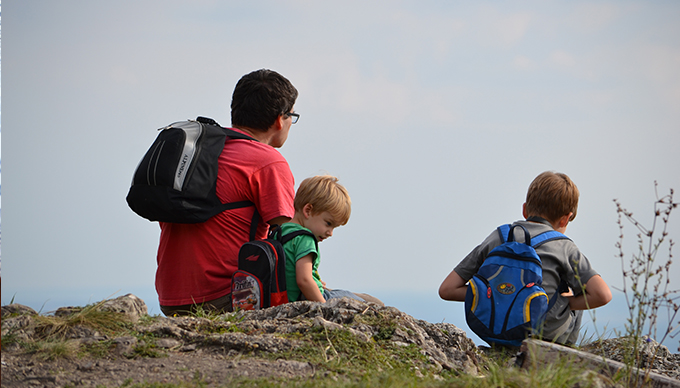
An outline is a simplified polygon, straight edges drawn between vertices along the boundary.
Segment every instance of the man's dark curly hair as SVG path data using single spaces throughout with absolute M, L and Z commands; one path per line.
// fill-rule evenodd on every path
M 279 115 L 291 112 L 299 92 L 285 77 L 274 71 L 265 69 L 260 69 L 245 75 L 240 79 L 235 88 L 232 96 L 231 109 L 232 126 L 239 127 L 245 127 L 258 130 L 265 131 L 275 122 Z

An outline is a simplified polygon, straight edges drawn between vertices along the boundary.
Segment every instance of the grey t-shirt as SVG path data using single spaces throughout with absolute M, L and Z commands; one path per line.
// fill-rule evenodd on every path
M 584 286 L 591 277 L 598 274 L 591 266 L 588 260 L 571 240 L 562 239 L 548 242 L 538 247 L 537 251 L 542 261 L 543 286 L 549 298 L 552 298 L 562 279 L 570 287 L 575 295 L 581 295 Z M 574 313 L 570 310 L 567 298 L 558 295 L 558 299 L 553 307 L 547 315 L 543 333 L 544 338 L 563 343 L 567 342 L 574 343 L 577 338 L 580 325 L 580 315 Z M 464 280 L 468 282 L 477 271 L 490 251 L 501 243 L 501 239 L 496 229 L 479 245 L 475 248 L 453 269 Z M 531 237 L 553 229 L 548 221 L 540 219 L 541 222 L 518 221 L 513 224 L 520 224 L 526 228 Z M 514 228 L 516 241 L 524 242 L 524 235 L 520 228 Z

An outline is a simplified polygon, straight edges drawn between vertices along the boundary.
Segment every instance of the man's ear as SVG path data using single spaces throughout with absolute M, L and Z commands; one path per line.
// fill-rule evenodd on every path
M 279 115 L 275 121 L 274 123 L 274 127 L 277 131 L 282 129 L 283 127 L 284 116 L 283 115 Z

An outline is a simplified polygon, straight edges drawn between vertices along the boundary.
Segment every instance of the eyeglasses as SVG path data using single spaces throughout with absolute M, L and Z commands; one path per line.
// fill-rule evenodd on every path
M 297 113 L 293 112 L 289 112 L 285 114 L 286 116 L 291 117 L 292 121 L 292 124 L 294 124 L 298 122 L 300 115 Z

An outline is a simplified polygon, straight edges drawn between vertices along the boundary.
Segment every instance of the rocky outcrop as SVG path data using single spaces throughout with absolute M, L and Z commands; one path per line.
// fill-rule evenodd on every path
M 235 376 L 260 377 L 311 377 L 333 373 L 323 364 L 340 357 L 338 351 L 341 341 L 370 352 L 377 347 L 395 352 L 386 357 L 400 358 L 398 349 L 408 349 L 406 367 L 434 378 L 444 371 L 474 375 L 483 375 L 482 360 L 488 350 L 478 348 L 463 330 L 447 323 L 431 323 L 413 318 L 393 307 L 381 306 L 352 299 L 333 299 L 326 303 L 297 302 L 257 311 L 241 311 L 220 315 L 196 315 L 189 317 L 149 317 L 145 302 L 133 295 L 129 294 L 90 306 L 59 308 L 52 317 L 40 315 L 32 309 L 21 305 L 2 306 L 2 387 L 85 385 L 123 385 L 131 382 L 183 380 L 188 381 L 200 374 L 202 382 L 227 381 Z M 653 347 L 654 352 L 647 356 L 653 371 L 676 380 L 680 374 L 680 356 L 651 341 L 646 341 L 642 346 Z M 51 344 L 57 333 L 64 348 L 85 348 L 102 352 L 95 356 L 59 357 L 37 356 L 35 343 Z M 600 359 L 615 358 L 628 348 L 612 339 L 599 342 L 597 346 L 588 349 Z M 322 349 L 324 360 L 310 359 L 293 350 L 306 348 Z M 575 350 L 546 344 L 550 350 L 569 357 Z M 533 361 L 550 362 L 548 357 L 533 355 Z M 391 360 L 383 364 L 389 369 Z
M 25 343 L 47 340 L 53 329 L 46 329 L 51 323 L 31 309 L 18 305 L 2 306 L 2 337 L 11 336 L 13 341 L 4 341 L 2 352 L 2 386 L 24 386 L 29 381 L 39 381 L 47 385 L 88 384 L 90 377 L 118 368 L 123 375 L 140 374 L 133 381 L 155 380 L 154 370 L 167 373 L 160 365 L 187 363 L 183 370 L 196 370 L 223 378 L 228 375 L 303 377 L 317 373 L 314 362 L 303 359 L 285 359 L 291 350 L 309 346 L 311 336 L 328 338 L 328 360 L 333 359 L 333 333 L 350 343 L 365 344 L 365 350 L 377 346 L 395 349 L 417 349 L 417 357 L 413 356 L 412 368 L 436 374 L 445 370 L 477 375 L 479 351 L 463 330 L 446 323 L 431 323 L 413 318 L 397 309 L 349 299 L 334 299 L 326 303 L 297 302 L 257 311 L 241 311 L 217 316 L 213 315 L 184 317 L 148 317 L 145 302 L 131 294 L 86 307 L 64 307 L 56 311 L 53 318 L 68 322 L 68 327 L 60 331 L 63 340 L 72 346 L 103 348 L 106 353 L 96 360 L 84 361 L 75 356 L 68 360 L 46 362 L 25 352 Z M 121 317 L 126 327 L 113 333 L 86 323 L 92 309 L 114 313 Z M 121 384 L 112 376 L 107 380 L 93 380 L 99 384 Z M 174 375 L 190 372 L 172 369 Z M 53 379 L 56 368 L 60 370 L 58 379 Z M 165 361 L 158 361 L 159 353 Z
M 652 372 L 661 373 L 680 381 L 680 354 L 674 354 L 665 346 L 648 337 L 643 337 L 638 339 L 637 347 L 638 351 L 640 367 L 648 369 Z M 626 363 L 627 359 L 633 357 L 634 339 L 627 337 L 620 337 L 596 341 L 584 347 L 583 350 L 601 356 L 606 356 L 606 358 L 617 362 Z
M 290 303 L 262 310 L 235 312 L 231 321 L 221 322 L 204 318 L 190 317 L 162 318 L 152 325 L 139 329 L 143 332 L 175 339 L 182 350 L 198 345 L 218 347 L 239 352 L 255 350 L 274 353 L 300 345 L 283 335 L 302 334 L 320 328 L 327 330 L 345 330 L 361 341 L 370 341 L 376 339 L 388 340 L 402 346 L 411 344 L 418 346 L 434 367 L 440 369 L 456 370 L 467 373 L 477 373 L 476 358 L 477 347 L 464 331 L 450 324 L 442 323 L 434 324 L 416 319 L 394 308 L 363 303 L 353 299 L 345 298 L 332 300 L 323 304 L 309 301 Z M 206 330 L 196 330 L 201 327 L 210 326 L 210 332 L 233 330 L 239 331 L 220 334 L 201 334 Z
M 600 355 L 567 347 L 562 345 L 531 339 L 525 340 L 522 344 L 520 357 L 518 364 L 524 368 L 548 367 L 551 363 L 557 362 L 560 358 L 569 360 L 569 364 L 576 365 L 604 376 L 611 376 L 620 375 L 619 384 L 627 381 L 626 385 L 637 387 L 664 388 L 680 388 L 680 373 L 679 357 L 670 353 L 666 347 L 653 341 L 642 341 L 648 346 L 640 352 L 643 358 L 656 359 L 655 365 L 642 365 L 646 369 L 631 368 L 618 360 L 613 359 L 614 353 L 622 356 L 623 352 L 631 353 L 630 342 L 624 337 L 606 340 L 591 344 L 585 348 L 600 354 Z M 603 353 L 606 348 L 611 354 Z

